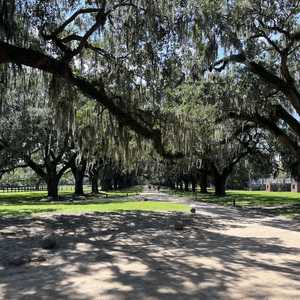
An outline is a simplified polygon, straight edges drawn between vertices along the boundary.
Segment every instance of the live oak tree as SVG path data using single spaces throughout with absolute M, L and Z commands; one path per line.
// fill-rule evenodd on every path
M 80 160 L 76 161 L 76 159 L 72 160 L 70 166 L 74 179 L 75 183 L 75 189 L 74 194 L 78 196 L 80 196 L 84 195 L 84 190 L 83 186 L 84 180 L 86 173 L 87 166 L 87 162 L 86 160 L 81 158 Z
M 68 121 L 70 116 L 66 114 L 64 120 L 65 126 L 59 125 L 59 130 L 55 123 L 59 118 L 54 116 L 57 112 L 51 108 L 51 102 L 48 94 L 45 89 L 44 85 L 48 78 L 43 78 L 39 72 L 28 72 L 24 70 L 22 75 L 14 79 L 10 77 L 10 84 L 5 91 L 5 96 L 3 99 L 3 107 L 0 116 L 1 127 L 0 132 L 0 141 L 2 149 L 15 160 L 16 164 L 10 162 L 10 167 L 14 168 L 24 166 L 31 168 L 38 176 L 44 180 L 47 185 L 49 197 L 57 198 L 58 194 L 58 184 L 60 179 L 66 171 L 70 168 L 71 164 L 75 159 L 76 155 L 73 151 L 73 144 L 71 128 L 68 128 Z
M 168 127 L 172 127 L 178 117 L 172 112 L 173 116 L 166 116 L 164 109 L 167 88 L 174 89 L 190 78 L 196 82 L 208 76 L 208 71 L 232 75 L 231 79 L 224 82 L 225 89 L 242 86 L 233 100 L 222 97 L 215 97 L 212 85 L 206 92 L 214 96 L 217 111 L 222 112 L 222 117 L 233 118 L 248 129 L 259 127 L 270 131 L 298 157 L 300 99 L 297 81 L 298 77 L 299 43 L 300 37 L 298 25 L 299 15 L 299 1 L 269 0 L 246 1 L 242 0 L 165 1 L 125 0 L 108 1 L 102 0 L 48 0 L 0 0 L 0 53 L 1 77 L 0 92 L 11 83 L 7 76 L 17 78 L 37 68 L 48 78 L 48 87 L 55 98 L 55 91 L 66 90 L 86 96 L 84 101 L 92 98 L 100 107 L 105 109 L 125 131 L 132 130 L 144 138 L 152 140 L 154 146 L 160 155 L 170 158 L 184 157 L 187 142 L 180 146 L 180 142 L 173 139 Z M 74 105 L 72 96 L 56 103 L 55 108 L 61 107 L 72 114 Z M 61 112 L 54 116 L 63 127 Z M 235 126 L 235 121 L 228 121 L 228 128 Z M 174 135 L 181 132 L 176 129 Z
M 226 180 L 231 173 L 238 162 L 243 158 L 257 150 L 262 136 L 262 131 L 246 121 L 236 120 L 229 120 L 223 117 L 225 113 L 221 108 L 227 98 L 233 101 L 238 95 L 237 86 L 231 80 L 231 90 L 227 85 L 230 81 L 231 77 L 229 75 L 222 78 L 209 78 L 199 81 L 188 81 L 169 93 L 170 101 L 170 106 L 166 108 L 169 112 L 173 112 L 173 121 L 169 121 L 165 124 L 164 131 L 171 143 L 170 147 L 176 147 L 172 150 L 184 153 L 185 157 L 181 162 L 181 164 L 186 160 L 185 166 L 194 171 L 205 175 L 209 174 L 213 179 L 215 186 L 217 195 L 225 195 Z M 182 169 L 181 174 L 181 179 L 184 183 L 187 172 Z M 194 167 L 200 161 L 199 167 Z
M 99 182 L 102 190 L 108 190 L 114 188 L 118 188 L 127 186 L 134 182 L 135 175 L 134 174 L 137 169 L 138 163 L 145 154 L 143 152 L 145 147 L 142 145 L 146 143 L 140 136 L 122 126 L 108 110 L 91 101 L 87 101 L 76 113 L 75 123 L 75 146 L 79 154 L 78 161 L 81 161 L 80 166 L 84 163 L 92 185 L 92 193 L 98 193 Z
M 151 139 L 156 150 L 163 156 L 175 156 L 164 149 L 161 133 L 156 127 L 160 116 L 157 109 L 161 100 L 161 92 L 162 86 L 182 80 L 183 76 L 180 65 L 178 61 L 180 56 L 176 50 L 182 41 L 185 32 L 184 23 L 177 10 L 183 5 L 182 1 L 140 1 L 70 0 L 61 1 L 3 0 L 0 4 L 1 9 L 0 16 L 1 35 L 0 48 L 0 64 L 12 64 L 41 70 L 46 73 L 52 74 L 56 81 L 63 80 L 89 98 L 95 100 L 109 111 L 124 126 L 128 127 L 147 139 Z M 139 92 L 132 94 L 133 89 Z
M 299 67 L 300 26 L 299 28 L 300 1 L 296 0 L 287 1 L 283 0 L 272 1 L 264 0 L 245 1 L 241 0 L 228 1 L 218 0 L 216 1 L 199 1 L 195 6 L 195 19 L 201 29 L 202 34 L 198 35 L 201 44 L 206 42 L 206 59 L 197 68 L 217 72 L 232 72 L 238 80 L 241 71 L 253 75 L 252 83 L 248 81 L 248 87 L 255 82 L 252 96 L 243 101 L 237 102 L 236 107 L 242 106 L 241 102 L 248 104 L 252 111 L 239 109 L 230 113 L 229 117 L 253 121 L 274 134 L 284 146 L 289 148 L 293 155 L 299 156 L 300 125 L 298 116 L 300 112 Z M 253 99 L 260 97 L 260 105 L 254 105 Z M 259 89 L 264 91 L 260 96 L 257 89 L 259 85 L 264 87 Z M 199 57 L 204 57 L 200 52 Z

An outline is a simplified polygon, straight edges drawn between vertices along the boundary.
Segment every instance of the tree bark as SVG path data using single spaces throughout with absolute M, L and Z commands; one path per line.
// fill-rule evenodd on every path
M 50 174 L 47 175 L 47 179 L 46 181 L 47 185 L 48 197 L 54 198 L 57 199 L 58 197 L 58 187 L 59 179 L 56 175 Z
M 224 174 L 215 174 L 214 178 L 215 184 L 215 195 L 218 196 L 225 196 L 226 194 L 226 184 L 227 176 Z
M 101 181 L 101 190 L 106 191 L 112 190 L 112 186 L 111 181 L 110 179 L 105 179 Z
M 170 180 L 169 187 L 172 189 L 176 189 L 176 187 L 175 182 Z
M 184 191 L 188 192 L 189 190 L 189 182 L 185 180 L 184 183 Z
M 191 181 L 192 187 L 192 192 L 196 192 L 197 183 L 195 179 L 192 179 L 192 183 Z
M 119 182 L 119 177 L 114 177 L 113 180 L 113 189 L 116 190 L 120 187 Z
M 98 179 L 98 175 L 94 175 L 91 177 L 92 193 L 95 194 L 99 194 Z
M 79 165 L 76 165 L 75 160 L 71 167 L 72 172 L 75 180 L 75 195 L 84 195 L 83 186 L 83 182 L 85 174 L 86 168 L 86 161 L 82 160 Z
M 207 172 L 206 171 L 202 171 L 204 172 L 201 172 L 200 177 L 200 193 L 204 194 L 208 193 L 207 188 L 207 180 L 208 180 L 207 176 Z
M 83 186 L 83 184 L 84 174 L 76 174 L 75 181 L 75 195 L 84 195 Z
M 183 184 L 181 180 L 179 183 L 179 189 L 180 191 L 184 191 Z

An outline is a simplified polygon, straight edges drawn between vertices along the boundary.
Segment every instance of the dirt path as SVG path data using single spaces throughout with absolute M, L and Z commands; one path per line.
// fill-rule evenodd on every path
M 166 194 L 152 191 L 143 193 L 142 197 L 150 200 L 183 202 L 195 205 L 198 214 L 186 216 L 180 214 L 144 213 L 89 214 L 78 216 L 66 216 L 40 217 L 20 219 L 12 218 L 0 220 L 0 257 L 2 264 L 0 268 L 0 299 L 51 299 L 84 300 L 92 299 L 107 300 L 137 300 L 234 299 L 266 299 L 293 300 L 300 299 L 300 225 L 283 218 L 275 218 L 244 214 L 234 209 L 204 204 L 197 204 L 187 199 L 174 197 Z M 47 230 L 57 234 L 59 247 L 52 251 L 41 250 L 39 246 L 39 234 L 43 235 Z M 9 265 L 9 260 L 20 253 L 31 258 L 30 262 L 18 267 Z M 174 231 L 175 220 L 183 220 L 186 225 L 184 231 Z

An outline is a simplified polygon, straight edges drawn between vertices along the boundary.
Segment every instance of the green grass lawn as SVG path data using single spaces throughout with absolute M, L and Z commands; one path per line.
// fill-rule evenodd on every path
M 33 202 L 37 202 L 42 199 L 47 197 L 47 192 L 45 191 L 31 191 L 29 192 L 1 192 L 0 195 L 0 205 L 3 204 L 13 204 L 22 203 Z M 68 191 L 59 192 L 60 197 L 61 196 L 65 196 L 72 195 L 73 192 Z
M 35 200 L 39 200 L 43 198 L 47 197 L 47 191 L 34 191 L 14 192 L 2 192 L 1 190 L 0 195 L 0 205 L 5 202 L 10 201 L 10 203 L 21 203 L 30 201 Z M 59 195 L 61 196 L 72 195 L 74 192 L 74 187 L 72 186 L 59 186 Z M 86 193 L 90 193 L 92 189 L 88 186 L 84 186 L 84 192 Z
M 233 205 L 234 200 L 237 206 L 242 207 L 274 207 L 274 211 L 278 214 L 291 215 L 300 215 L 300 193 L 288 192 L 276 192 L 254 191 L 245 191 L 231 190 L 227 191 L 227 195 L 223 197 L 215 196 L 212 190 L 207 194 L 200 194 L 198 191 L 196 195 L 191 192 L 176 191 L 172 190 L 171 193 L 178 196 L 184 196 L 194 200 L 204 202 L 223 205 L 228 206 Z M 279 208 L 275 211 L 275 207 L 281 207 L 284 206 L 289 206 L 287 207 Z
M 40 200 L 47 196 L 47 192 L 22 192 L 0 193 L 0 216 L 11 215 L 19 216 L 26 215 L 30 215 L 42 213 L 75 213 L 98 212 L 134 211 L 173 212 L 189 212 L 189 207 L 185 205 L 167 202 L 155 202 L 147 201 L 147 202 L 130 199 L 115 199 L 117 198 L 129 195 L 135 195 L 143 189 L 141 187 L 131 188 L 132 189 L 111 192 L 107 193 L 107 196 L 102 195 L 96 196 L 87 195 L 87 200 L 72 202 L 68 201 L 54 202 L 41 202 Z M 65 191 L 67 192 L 60 192 L 60 196 L 71 196 L 72 193 Z
M 271 192 L 259 191 L 231 190 L 227 191 L 227 196 L 221 197 L 215 196 L 212 190 L 207 194 L 200 194 L 198 191 L 196 195 L 192 192 L 174 191 L 174 190 L 169 193 L 179 196 L 183 196 L 200 201 L 212 203 L 216 203 L 224 205 L 232 205 L 235 199 L 236 205 L 243 206 L 277 206 L 289 204 L 300 204 L 300 193 L 288 192 Z
M 300 204 L 300 194 L 291 192 L 276 192 L 254 191 L 228 191 L 226 197 L 217 197 L 212 194 L 204 195 L 198 194 L 197 197 L 200 201 L 219 203 L 225 205 L 232 205 L 235 199 L 236 205 L 245 207 L 246 206 L 279 206 L 291 204 Z
M 17 216 L 26 215 L 30 215 L 44 213 L 76 213 L 99 212 L 106 212 L 129 211 L 140 211 L 163 212 L 189 212 L 189 207 L 185 205 L 167 202 L 153 202 L 149 201 L 145 202 L 141 201 L 130 201 L 102 203 L 92 202 L 86 202 L 81 201 L 81 202 L 72 203 L 68 202 L 56 203 L 37 203 L 35 202 L 23 204 L 4 204 L 0 205 L 0 216 L 11 215 Z
M 30 215 L 42 213 L 75 213 L 98 212 L 134 211 L 173 212 L 189 212 L 189 206 L 185 205 L 167 202 L 155 202 L 147 201 L 147 202 L 130 199 L 115 199 L 135 195 L 143 191 L 142 185 L 130 188 L 116 191 L 102 192 L 97 196 L 87 195 L 87 200 L 72 202 L 68 201 L 54 202 L 41 202 L 40 200 L 47 197 L 47 192 L 36 191 L 32 192 L 16 192 L 0 193 L 0 216 L 9 215 L 21 216 L 22 215 Z M 60 196 L 71 196 L 73 191 L 60 191 Z
M 25 192 L 0 192 L 0 205 L 2 204 L 23 203 L 27 202 L 38 201 L 42 199 L 47 197 L 47 191 L 27 191 Z M 99 197 L 109 198 L 122 197 L 134 196 L 142 192 L 143 188 L 142 186 L 137 186 L 129 188 L 113 191 L 104 192 L 100 191 Z M 59 191 L 59 196 L 71 196 L 74 192 L 74 188 L 69 186 L 63 186 Z M 85 186 L 84 191 L 89 196 L 90 188 Z

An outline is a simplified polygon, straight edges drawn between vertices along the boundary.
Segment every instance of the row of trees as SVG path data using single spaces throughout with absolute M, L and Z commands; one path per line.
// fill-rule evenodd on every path
M 87 164 L 89 170 L 105 169 L 104 165 L 110 165 L 110 171 L 102 172 L 105 176 L 123 168 L 125 174 L 138 171 L 137 161 L 157 158 L 149 145 L 148 140 L 159 155 L 174 162 L 165 162 L 165 180 L 177 178 L 179 183 L 190 181 L 194 186 L 195 177 L 200 176 L 203 188 L 206 176 L 212 177 L 218 194 L 224 194 L 226 180 L 237 164 L 251 154 L 272 161 L 279 156 L 284 166 L 296 177 L 300 175 L 299 145 L 300 132 L 299 52 L 300 34 L 299 24 L 300 4 L 298 0 L 213 1 L 205 0 L 170 1 L 120 0 L 66 0 L 62 1 L 24 0 L 1 0 L 0 5 L 0 42 L 1 94 L 3 125 L 2 159 L 8 165 L 27 164 L 48 182 L 49 189 L 56 185 L 61 174 L 73 165 L 74 175 L 81 173 L 74 170 Z M 194 172 L 195 165 L 199 160 L 202 165 Z M 29 112 L 23 116 L 25 101 Z M 17 153 L 14 149 L 22 149 L 22 159 Z M 24 142 L 24 137 L 28 132 L 31 137 Z
M 165 110 L 172 113 L 173 121 L 166 120 L 164 133 L 168 136 L 167 140 L 173 152 L 185 153 L 183 158 L 169 163 L 165 163 L 162 169 L 162 181 L 169 186 L 187 190 L 190 185 L 194 191 L 198 183 L 202 192 L 207 193 L 208 179 L 215 184 L 215 195 L 225 195 L 226 183 L 237 165 L 251 157 L 253 167 L 255 162 L 267 166 L 265 176 L 268 176 L 277 170 L 279 166 L 275 161 L 278 154 L 278 148 L 270 135 L 259 127 L 243 120 L 227 118 L 228 111 L 235 109 L 231 103 L 239 100 L 241 96 L 240 82 L 235 81 L 231 74 L 227 74 L 221 77 L 211 77 L 197 82 L 193 80 L 187 81 L 168 93 Z M 243 94 L 251 92 L 244 89 Z M 230 83 L 232 89 L 227 89 Z M 226 105 L 228 109 L 222 109 Z M 259 171 L 256 166 L 255 172 Z
M 47 91 L 49 77 L 43 77 L 41 73 L 25 70 L 18 78 L 12 79 L 3 99 L 0 131 L 1 175 L 19 168 L 30 168 L 47 186 L 49 197 L 58 197 L 58 185 L 63 175 L 67 172 L 72 172 L 74 178 L 76 195 L 83 195 L 83 184 L 85 176 L 90 178 L 93 193 L 98 193 L 98 183 L 105 190 L 130 186 L 136 183 L 137 174 L 124 163 L 122 158 L 123 152 L 119 149 L 115 135 L 108 132 L 116 125 L 115 121 L 109 117 L 105 111 L 99 111 L 95 104 L 89 102 L 85 103 L 66 87 L 61 87 L 54 95 Z M 64 107 L 64 97 L 75 102 L 73 106 Z M 98 119 L 102 117 L 102 123 Z

